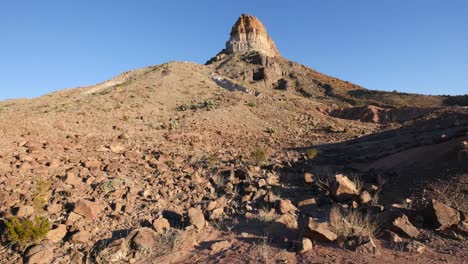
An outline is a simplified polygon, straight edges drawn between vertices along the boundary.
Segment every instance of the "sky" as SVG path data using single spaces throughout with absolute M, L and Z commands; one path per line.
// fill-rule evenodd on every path
M 257 17 L 264 23 L 282 55 L 287 58 L 329 75 L 361 85 L 369 89 L 429 94 L 468 94 L 468 0 L 301 0 L 282 1 L 278 0 L 172 0 L 168 1 L 142 0 L 86 0 L 74 1 L 52 0 L 16 0 L 1 2 L 0 7 L 0 100 L 11 98 L 32 98 L 57 90 L 100 83 L 125 71 L 175 60 L 204 63 L 224 47 L 233 24 L 243 12 Z

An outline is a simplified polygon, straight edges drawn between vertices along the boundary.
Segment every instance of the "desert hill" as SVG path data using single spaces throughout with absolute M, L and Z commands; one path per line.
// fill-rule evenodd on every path
M 12 100 L 0 102 L 0 231 L 5 249 L 0 252 L 0 263 L 231 263 L 310 262 L 397 263 L 406 262 L 423 263 L 437 259 L 460 264 L 466 256 L 466 203 L 468 151 L 468 109 L 460 106 L 466 105 L 466 97 L 432 96 L 375 91 L 325 75 L 282 57 L 262 23 L 255 17 L 243 14 L 233 27 L 225 48 L 204 65 L 186 62 L 172 62 L 130 71 L 97 85 L 63 90 L 30 100 Z M 15 218 L 32 224 L 40 218 L 51 226 L 41 225 L 44 235 L 26 236 L 25 243 L 17 238 L 25 235 L 13 227 Z

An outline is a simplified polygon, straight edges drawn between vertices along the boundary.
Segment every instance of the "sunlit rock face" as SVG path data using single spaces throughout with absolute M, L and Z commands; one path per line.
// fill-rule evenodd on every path
M 233 27 L 230 36 L 231 36 L 229 40 L 226 44 L 226 53 L 231 54 L 242 52 L 257 51 L 267 56 L 274 57 L 280 55 L 273 40 L 269 36 L 265 27 L 260 20 L 255 17 L 246 14 L 242 14 Z

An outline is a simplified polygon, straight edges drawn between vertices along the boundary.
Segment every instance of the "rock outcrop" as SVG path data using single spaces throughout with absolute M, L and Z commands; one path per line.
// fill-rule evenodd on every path
M 247 14 L 242 14 L 232 28 L 230 35 L 230 39 L 226 42 L 226 48 L 210 60 L 207 64 L 221 60 L 227 56 L 238 53 L 251 52 L 257 52 L 268 57 L 274 57 L 281 56 L 274 42 L 267 32 L 266 28 L 258 18 Z
M 280 55 L 273 40 L 269 36 L 265 27 L 260 20 L 255 17 L 246 14 L 242 14 L 233 27 L 230 36 L 230 40 L 226 44 L 226 51 L 231 54 L 238 52 L 257 51 L 271 57 L 278 56 Z

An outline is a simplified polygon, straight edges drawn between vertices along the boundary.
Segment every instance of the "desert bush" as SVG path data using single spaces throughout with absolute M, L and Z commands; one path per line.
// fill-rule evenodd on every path
M 50 221 L 44 217 L 35 217 L 34 221 L 26 219 L 18 219 L 17 217 L 13 217 L 6 220 L 5 224 L 7 228 L 9 241 L 15 244 L 19 245 L 19 247 L 23 249 L 32 244 L 37 243 L 44 239 L 50 229 L 51 225 Z
M 258 210 L 260 211 L 252 218 L 252 221 L 260 224 L 264 226 L 266 226 L 274 222 L 279 216 L 275 211 L 274 209 L 269 210 L 265 208 L 265 209 Z
M 50 188 L 50 184 L 48 181 L 42 180 L 38 180 L 35 184 L 35 189 L 32 198 L 32 205 L 36 213 L 42 213 L 44 210 L 44 208 L 47 204 L 48 194 L 49 196 L 48 192 Z
M 273 128 L 272 127 L 268 127 L 265 131 L 266 133 L 270 134 L 270 136 L 276 132 L 277 131 Z
M 182 243 L 184 242 L 186 234 L 176 229 L 168 229 L 163 233 L 158 235 L 158 239 L 159 243 L 158 243 L 157 247 L 155 247 L 152 255 L 155 257 L 163 256 L 178 251 Z
M 311 149 L 307 150 L 307 155 L 310 160 L 311 160 L 315 159 L 318 155 L 318 150 L 313 148 L 314 149 Z
M 266 148 L 264 147 L 258 147 L 251 152 L 250 156 L 252 161 L 256 164 L 260 164 L 266 161 L 268 157 L 268 152 Z
M 256 102 L 252 101 L 249 102 L 248 103 L 247 101 L 246 106 L 252 107 L 256 107 L 257 103 L 256 105 Z
M 333 206 L 330 212 L 330 224 L 333 229 L 338 236 L 345 238 L 353 236 L 363 236 L 374 237 L 377 230 L 377 224 L 373 222 L 371 218 L 367 215 L 362 214 L 356 210 L 352 210 L 344 212 L 337 206 Z

